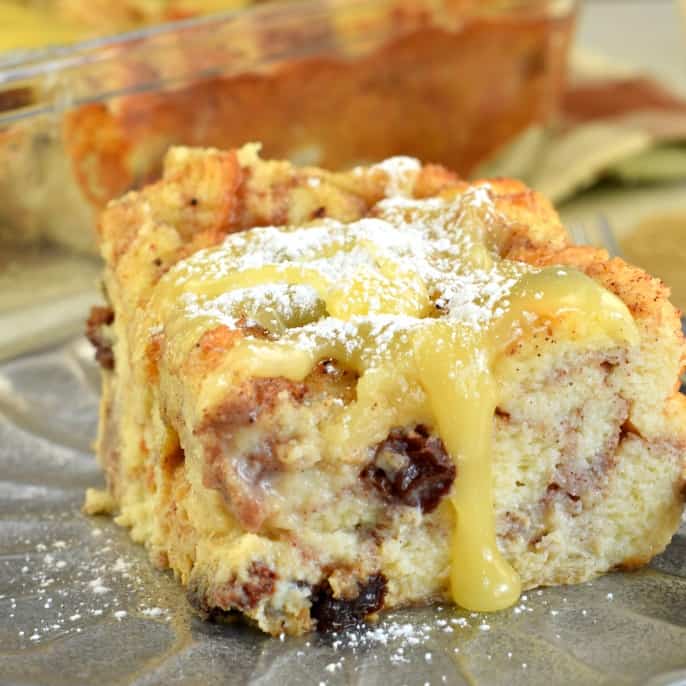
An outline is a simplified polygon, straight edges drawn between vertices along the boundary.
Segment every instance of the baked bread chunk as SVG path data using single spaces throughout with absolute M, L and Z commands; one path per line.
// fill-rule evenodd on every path
M 450 598 L 470 610 L 497 610 L 516 602 L 521 588 L 581 582 L 611 569 L 639 567 L 665 548 L 678 525 L 683 508 L 686 449 L 686 401 L 677 386 L 686 351 L 677 313 L 660 281 L 598 249 L 572 245 L 549 202 L 517 181 L 496 179 L 468 184 L 443 168 L 400 157 L 340 174 L 259 158 L 256 144 L 231 151 L 176 148 L 167 153 L 162 180 L 110 204 L 99 225 L 109 310 L 96 310 L 88 326 L 103 366 L 103 391 L 97 452 L 107 477 L 107 493 L 90 492 L 87 511 L 112 510 L 161 567 L 169 567 L 188 589 L 190 600 L 206 615 L 238 610 L 272 635 L 338 628 L 383 609 Z

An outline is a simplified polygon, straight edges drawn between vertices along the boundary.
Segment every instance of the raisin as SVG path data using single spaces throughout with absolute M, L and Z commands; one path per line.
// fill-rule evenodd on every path
M 86 325 L 86 335 L 89 340 L 95 349 L 95 359 L 100 364 L 103 369 L 112 370 L 115 364 L 111 341 L 104 330 L 104 327 L 109 326 L 114 322 L 114 313 L 111 308 L 94 306 L 91 310 L 89 318 Z
M 361 478 L 370 483 L 390 502 L 414 507 L 419 506 L 425 514 L 433 511 L 443 497 L 449 492 L 457 473 L 456 466 L 448 454 L 441 439 L 431 435 L 426 426 L 418 425 L 413 429 L 393 429 L 385 440 L 377 446 L 373 460 L 361 471 Z
M 342 630 L 357 625 L 367 616 L 382 608 L 386 590 L 386 579 L 383 574 L 377 574 L 370 577 L 364 585 L 358 585 L 358 595 L 352 599 L 335 598 L 328 579 L 312 590 L 311 617 L 317 620 L 317 630 L 323 633 Z

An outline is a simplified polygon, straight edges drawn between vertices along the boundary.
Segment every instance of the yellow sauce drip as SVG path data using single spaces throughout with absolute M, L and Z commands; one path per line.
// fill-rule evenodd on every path
M 518 575 L 498 550 L 492 487 L 492 420 L 498 400 L 498 380 L 494 371 L 500 355 L 531 327 L 546 326 L 569 339 L 588 345 L 634 344 L 637 335 L 633 321 L 624 303 L 591 279 L 578 271 L 556 267 L 540 270 L 502 259 L 488 243 L 484 228 L 497 220 L 483 199 L 463 197 L 461 212 L 455 212 L 456 203 L 439 206 L 416 202 L 381 211 L 388 224 L 324 225 L 331 239 L 303 248 L 301 261 L 291 255 L 285 260 L 272 244 L 280 237 L 259 228 L 227 240 L 225 246 L 194 256 L 170 272 L 157 287 L 155 311 L 166 306 L 161 320 L 183 356 L 203 331 L 223 321 L 217 312 L 221 295 L 270 284 L 282 289 L 287 285 L 309 286 L 324 303 L 329 318 L 283 331 L 275 342 L 244 338 L 228 356 L 227 368 L 217 377 L 222 383 L 227 373 L 249 376 L 279 376 L 302 381 L 322 357 L 333 357 L 359 372 L 357 398 L 324 431 L 328 451 L 339 460 L 384 439 L 391 427 L 422 422 L 435 426 L 458 469 L 451 496 L 456 524 L 452 542 L 451 593 L 456 603 L 475 612 L 498 610 L 515 603 L 522 587 Z M 428 293 L 449 292 L 455 297 L 472 286 L 471 296 L 448 316 L 436 312 Z M 423 242 L 407 244 L 394 226 L 405 223 L 407 233 L 415 232 Z M 224 305 L 228 317 L 244 314 L 246 300 Z M 176 312 L 179 293 L 192 294 L 191 310 Z M 268 256 L 260 266 L 243 266 L 242 260 L 256 254 Z M 293 243 L 308 238 L 307 229 L 283 229 L 293 233 Z M 495 298 L 483 301 L 491 283 L 501 283 Z M 332 270 L 324 267 L 335 258 L 350 258 Z M 477 308 L 481 320 L 468 319 L 470 308 Z M 325 327 L 332 320 L 343 333 Z M 375 232 L 382 251 L 368 235 Z
M 526 321 L 525 312 L 531 321 L 557 320 L 557 329 L 566 325 L 568 335 L 588 341 L 594 336 L 608 335 L 615 340 L 635 342 L 635 329 L 623 303 L 586 276 L 576 271 L 553 268 L 524 276 L 513 289 L 507 314 L 482 333 L 457 328 L 442 320 L 424 331 L 416 343 L 415 353 L 420 374 L 418 378 L 427 391 L 441 437 L 459 468 L 452 495 L 457 524 L 453 542 L 451 578 L 451 590 L 454 601 L 471 611 L 492 611 L 505 608 L 516 602 L 522 590 L 518 576 L 500 553 L 496 545 L 494 505 L 492 498 L 492 422 L 498 399 L 493 367 L 497 356 Z
M 491 438 L 493 413 L 496 406 L 496 387 L 490 367 L 486 337 L 456 330 L 444 322 L 439 322 L 425 331 L 417 342 L 416 353 L 420 381 L 427 391 L 440 435 L 458 468 L 458 475 L 451 496 L 456 518 L 456 527 L 452 541 L 451 591 L 454 602 L 468 609 L 478 611 L 491 611 L 505 608 L 516 602 L 521 592 L 520 578 L 500 553 L 496 545 L 495 518 L 492 496 Z

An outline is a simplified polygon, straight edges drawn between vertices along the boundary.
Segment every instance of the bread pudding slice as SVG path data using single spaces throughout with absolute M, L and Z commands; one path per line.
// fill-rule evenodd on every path
M 162 180 L 110 204 L 99 225 L 109 309 L 94 312 L 88 327 L 103 366 L 103 391 L 97 452 L 107 477 L 107 495 L 91 491 L 85 508 L 91 512 L 111 509 L 136 541 L 144 542 L 157 566 L 171 568 L 205 616 L 237 610 L 270 634 L 336 629 L 384 609 L 448 599 L 472 610 L 497 610 L 515 602 L 522 588 L 582 582 L 608 570 L 641 566 L 666 547 L 679 522 L 683 506 L 686 447 L 686 399 L 676 390 L 686 351 L 677 313 L 660 281 L 598 249 L 572 245 L 549 202 L 517 181 L 496 179 L 467 184 L 445 169 L 404 157 L 338 174 L 259 158 L 257 145 L 230 151 L 173 148 L 167 155 Z

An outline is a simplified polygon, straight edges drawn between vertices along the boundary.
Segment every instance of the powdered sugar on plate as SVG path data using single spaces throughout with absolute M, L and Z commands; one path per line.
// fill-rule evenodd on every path
M 138 550 L 136 559 L 129 559 L 117 553 L 118 545 L 113 535 L 104 533 L 100 527 L 92 527 L 90 533 L 91 541 L 75 539 L 64 539 L 37 541 L 30 537 L 16 543 L 24 548 L 21 558 L 24 564 L 18 568 L 18 573 L 4 580 L 5 592 L 0 602 L 7 607 L 7 619 L 14 623 L 17 639 L 38 643 L 82 632 L 100 623 L 110 621 L 120 622 L 133 614 L 163 621 L 169 618 L 169 610 L 157 606 L 149 607 L 143 600 L 150 571 L 148 563 Z M 124 532 L 116 532 L 119 540 Z

